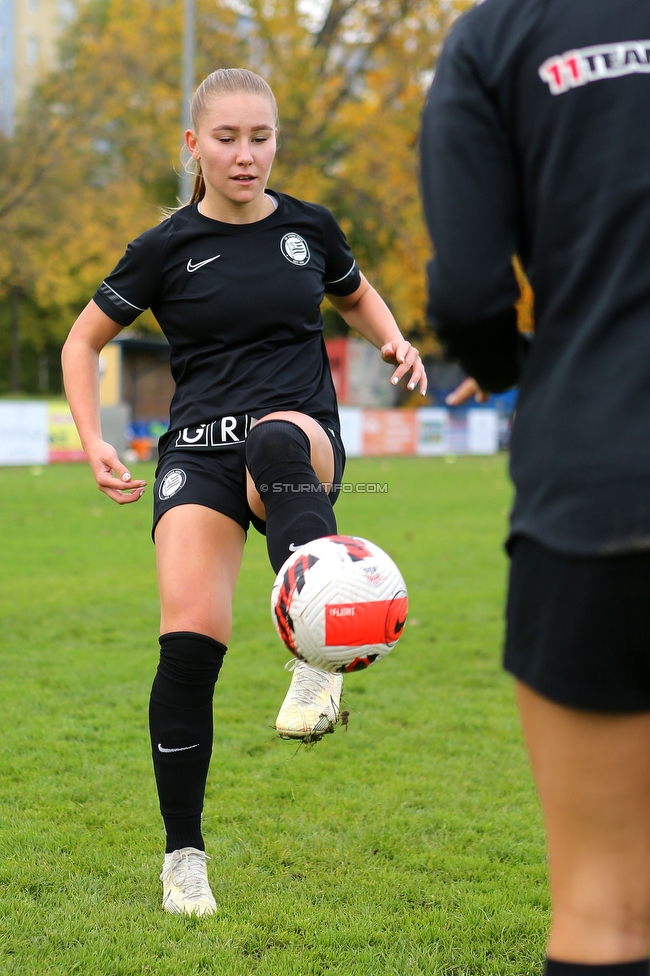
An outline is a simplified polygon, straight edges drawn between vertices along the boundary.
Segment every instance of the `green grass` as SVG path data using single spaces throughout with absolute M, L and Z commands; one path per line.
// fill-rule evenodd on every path
M 268 599 L 272 579 L 262 538 L 251 532 L 236 597 L 234 632 L 215 698 L 215 743 L 204 825 L 219 913 L 211 919 L 178 919 L 161 913 L 159 883 L 162 833 L 151 772 L 146 721 L 148 692 L 157 660 L 157 599 L 149 528 L 150 500 L 121 509 L 96 491 L 85 466 L 0 470 L 0 605 L 2 614 L 0 744 L 0 969 L 3 974 L 218 976 L 388 976 L 392 974 L 540 974 L 548 907 L 542 826 L 514 711 L 511 680 L 499 670 L 506 563 L 501 547 L 510 495 L 503 456 L 497 458 L 368 460 L 349 462 L 346 481 L 388 483 L 386 495 L 343 494 L 337 508 L 340 530 L 369 537 L 394 555 L 410 587 L 410 616 L 404 637 L 391 656 L 368 671 L 346 677 L 345 701 L 351 724 L 308 750 L 280 740 L 270 730 L 289 679 L 281 667 L 286 657 L 270 622 Z M 152 467 L 135 467 L 152 481 Z

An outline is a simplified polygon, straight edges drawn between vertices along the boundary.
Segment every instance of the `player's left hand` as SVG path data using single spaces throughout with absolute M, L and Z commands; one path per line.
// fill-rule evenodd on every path
M 380 351 L 383 360 L 388 363 L 395 363 L 399 364 L 389 381 L 394 385 L 411 370 L 411 376 L 407 385 L 410 391 L 414 390 L 419 383 L 419 391 L 422 396 L 426 395 L 428 382 L 424 366 L 421 360 L 418 350 L 407 341 L 403 339 L 396 339 L 382 346 Z
M 458 387 L 454 390 L 446 397 L 445 401 L 447 405 L 454 406 L 460 405 L 468 401 L 472 396 L 477 403 L 486 403 L 491 395 L 481 389 L 475 379 L 468 377 L 461 382 Z

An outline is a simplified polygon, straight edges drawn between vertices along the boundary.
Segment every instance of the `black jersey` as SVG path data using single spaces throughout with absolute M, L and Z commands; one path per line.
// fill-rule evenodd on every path
M 520 253 L 535 293 L 536 335 L 521 368 L 521 388 L 512 442 L 511 471 L 517 491 L 510 530 L 562 552 L 588 555 L 650 547 L 650 4 L 641 0 L 486 0 L 457 21 L 441 54 L 422 122 L 422 179 L 425 209 L 437 256 L 430 269 L 430 311 L 437 328 L 468 371 L 490 390 L 516 383 L 520 366 L 513 301 L 519 296 L 510 257 Z
M 277 409 L 302 411 L 338 431 L 339 425 L 335 394 L 323 337 L 323 320 L 319 309 L 325 292 L 343 297 L 354 292 L 360 285 L 360 274 L 343 233 L 332 214 L 322 206 L 300 201 L 281 193 L 274 193 L 278 206 L 273 214 L 257 222 L 242 224 L 225 223 L 203 216 L 195 205 L 185 207 L 132 242 L 120 262 L 94 295 L 94 301 L 110 318 L 126 327 L 145 309 L 150 307 L 171 346 L 171 369 L 176 387 L 170 410 L 170 431 L 161 444 L 165 447 L 174 431 L 203 424 L 223 415 L 259 415 Z

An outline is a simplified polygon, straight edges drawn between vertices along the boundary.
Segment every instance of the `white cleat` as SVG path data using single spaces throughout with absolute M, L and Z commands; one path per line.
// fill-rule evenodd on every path
M 276 720 L 275 728 L 282 738 L 299 739 L 308 742 L 315 742 L 325 734 L 333 732 L 340 715 L 340 704 L 343 682 L 343 675 L 313 668 L 303 661 L 297 659 L 287 663 L 284 668 L 293 672 L 291 684 Z
M 165 855 L 163 867 L 160 879 L 163 885 L 163 894 L 162 909 L 168 913 L 201 916 L 213 915 L 216 909 L 216 903 L 209 884 L 207 874 L 207 861 L 209 857 L 202 851 L 189 846 Z

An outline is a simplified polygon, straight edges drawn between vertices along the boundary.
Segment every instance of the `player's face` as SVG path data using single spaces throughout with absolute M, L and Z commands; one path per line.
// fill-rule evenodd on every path
M 195 157 L 200 158 L 204 179 L 209 189 L 235 203 L 249 204 L 264 192 L 276 150 L 276 133 L 274 113 L 270 101 L 262 95 L 242 93 L 216 97 L 209 103 L 193 140 L 188 139 L 188 146 Z

